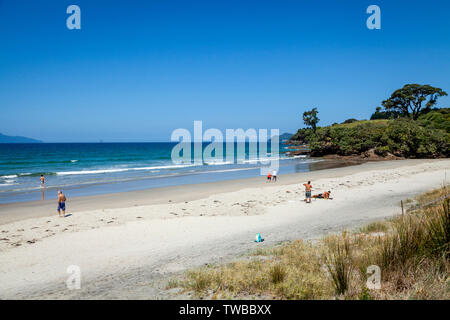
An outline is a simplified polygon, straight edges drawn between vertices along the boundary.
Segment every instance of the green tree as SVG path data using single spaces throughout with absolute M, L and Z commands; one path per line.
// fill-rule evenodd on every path
M 341 123 L 343 124 L 347 124 L 352 123 L 358 121 L 358 120 L 354 118 L 349 118 L 351 119 L 348 119 Z
M 401 116 L 403 114 L 401 114 L 397 111 L 382 111 L 382 108 L 380 107 L 376 107 L 376 112 L 371 115 L 370 120 L 389 119 L 395 119 Z
M 447 96 L 447 93 L 441 89 L 433 87 L 429 85 L 411 84 L 407 84 L 402 88 L 394 91 L 389 99 L 383 101 L 382 104 L 386 111 L 396 111 L 415 120 L 422 114 L 427 113 L 436 103 L 438 98 L 442 96 Z
M 311 127 L 314 133 L 316 130 L 316 126 L 320 119 L 317 116 L 318 113 L 317 108 L 313 108 L 313 109 L 309 111 L 305 111 L 303 114 L 303 118 L 304 124 Z

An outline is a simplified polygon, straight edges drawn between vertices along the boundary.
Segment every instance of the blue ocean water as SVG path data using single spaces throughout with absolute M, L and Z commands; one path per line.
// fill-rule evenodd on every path
M 53 197 L 57 189 L 63 189 L 69 196 L 77 196 L 160 187 L 190 183 L 196 183 L 240 178 L 255 177 L 260 174 L 259 168 L 264 165 L 254 159 L 271 159 L 270 147 L 266 155 L 251 155 L 246 144 L 246 160 L 242 163 L 230 163 L 225 160 L 212 163 L 205 162 L 200 164 L 189 163 L 181 164 L 172 163 L 171 152 L 176 143 L 44 143 L 40 144 L 0 144 L 0 203 L 19 201 L 39 200 L 44 197 L 39 178 L 42 173 L 46 178 L 45 192 Z M 287 157 L 284 153 L 286 149 L 280 144 L 280 152 L 278 156 L 280 168 L 279 174 L 310 170 L 308 164 L 318 161 L 303 157 Z M 226 148 L 224 148 L 224 159 L 226 156 Z

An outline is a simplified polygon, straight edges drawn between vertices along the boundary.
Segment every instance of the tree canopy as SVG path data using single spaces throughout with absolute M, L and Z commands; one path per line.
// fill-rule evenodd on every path
M 398 112 L 399 111 L 382 111 L 382 109 L 381 107 L 377 107 L 375 113 L 372 114 L 370 118 L 370 120 L 389 119 L 395 119 L 403 115 Z
M 382 104 L 386 111 L 395 111 L 405 116 L 412 117 L 415 121 L 422 114 L 429 112 L 436 103 L 438 98 L 442 96 L 447 96 L 447 93 L 441 89 L 429 85 L 411 84 L 406 84 L 400 89 L 394 91 L 389 99 L 383 101 Z
M 314 133 L 316 130 L 316 126 L 320 119 L 317 116 L 318 113 L 317 108 L 313 108 L 313 109 L 309 111 L 305 111 L 303 114 L 303 120 L 305 124 L 305 125 L 309 126 L 313 129 Z

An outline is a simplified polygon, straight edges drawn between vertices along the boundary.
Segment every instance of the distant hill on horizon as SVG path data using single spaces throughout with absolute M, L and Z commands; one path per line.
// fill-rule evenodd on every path
M 293 135 L 294 134 L 288 133 L 284 133 L 278 136 L 279 140 L 279 142 L 282 142 L 290 139 Z M 272 137 L 272 140 L 274 137 L 276 136 Z M 268 140 L 271 141 L 271 139 Z
M 0 143 L 42 143 L 43 141 L 38 140 L 30 138 L 19 136 L 8 136 L 0 133 Z
M 291 133 L 283 133 L 283 134 L 279 136 L 280 141 L 287 140 L 288 140 L 294 135 Z

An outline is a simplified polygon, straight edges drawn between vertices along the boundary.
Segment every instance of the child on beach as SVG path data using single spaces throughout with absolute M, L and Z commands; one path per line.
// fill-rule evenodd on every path
M 272 177 L 271 173 L 269 170 L 267 177 L 267 182 L 270 182 Z
M 277 179 L 277 170 L 273 170 L 272 175 L 272 181 L 275 181 L 276 183 Z

